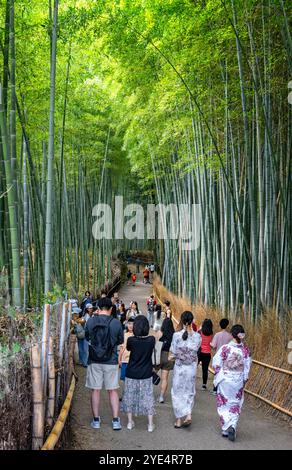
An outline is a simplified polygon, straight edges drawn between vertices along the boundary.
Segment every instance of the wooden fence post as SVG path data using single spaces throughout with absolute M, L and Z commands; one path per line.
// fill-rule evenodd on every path
M 31 373 L 32 379 L 33 401 L 33 422 L 32 445 L 32 450 L 38 450 L 42 447 L 44 438 L 44 411 L 43 388 L 42 379 L 41 356 L 41 350 L 40 345 L 36 344 L 31 347 Z

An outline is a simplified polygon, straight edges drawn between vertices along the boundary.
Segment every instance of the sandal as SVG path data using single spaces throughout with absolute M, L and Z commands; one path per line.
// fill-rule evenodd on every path
M 188 427 L 192 424 L 192 420 L 190 418 L 189 420 L 185 420 L 182 425 L 182 427 Z

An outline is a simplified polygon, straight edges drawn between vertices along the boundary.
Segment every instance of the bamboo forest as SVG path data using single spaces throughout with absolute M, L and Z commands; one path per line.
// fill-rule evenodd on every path
M 2 430 L 11 422 L 17 428 L 12 402 L 18 403 L 24 414 L 22 432 L 13 430 L 0 439 L 0 449 L 31 447 L 31 436 L 43 436 L 31 448 L 40 449 L 60 411 L 72 383 L 74 346 L 70 343 L 70 326 L 65 317 L 68 298 L 81 299 L 87 289 L 97 298 L 105 290 L 113 294 L 116 281 L 123 290 L 126 286 L 126 273 L 130 265 L 140 275 L 139 260 L 155 263 L 157 269 L 152 288 L 158 299 L 171 299 L 174 317 L 186 310 L 192 311 L 199 323 L 207 316 L 218 322 L 222 316 L 249 327 L 248 338 L 255 359 L 284 370 L 284 375 L 273 380 L 266 369 L 255 372 L 250 386 L 251 394 L 264 396 L 263 409 L 268 409 L 268 402 L 276 403 L 277 415 L 284 409 L 285 419 L 292 420 L 291 359 L 286 362 L 292 343 L 292 179 L 292 1 L 286 0 L 0 0 L 0 364 L 0 418 Z M 196 207 L 196 245 L 194 249 L 184 249 L 182 238 L 169 233 L 171 220 L 165 217 L 162 236 L 146 230 L 146 207 L 157 211 L 179 207 Z M 110 224 L 110 233 L 95 237 L 96 205 L 104 207 L 106 222 Z M 45 396 L 53 394 L 56 406 L 44 405 L 41 425 L 38 410 L 38 390 Z M 21 399 L 21 389 L 25 383 L 33 398 Z M 132 217 L 132 236 L 125 236 L 123 229 L 129 222 Z M 39 354 L 32 346 L 35 341 L 45 345 Z M 41 386 L 36 377 L 38 367 L 42 368 Z M 23 369 L 15 359 L 19 353 L 23 359 Z M 58 445 L 66 447 L 67 434 Z M 174 225 L 183 225 L 180 214 Z M 56 363 L 49 363 L 54 350 Z M 13 381 L 19 372 L 19 384 Z

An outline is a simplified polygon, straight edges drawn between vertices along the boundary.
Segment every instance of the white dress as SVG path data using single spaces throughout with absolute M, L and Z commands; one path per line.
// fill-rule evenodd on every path
M 190 414 L 191 414 L 194 404 L 196 390 L 195 389 L 195 383 L 197 368 L 197 364 L 198 360 L 197 356 L 198 350 L 201 345 L 201 335 L 195 332 L 189 333 L 187 340 L 183 340 L 182 338 L 184 330 L 174 333 L 170 351 L 175 357 L 175 364 L 173 374 L 173 379 L 171 392 L 173 409 L 176 418 L 181 418 Z
M 163 319 L 163 313 L 161 313 L 161 315 L 159 319 L 157 317 L 157 312 L 155 312 L 153 317 L 154 319 L 153 331 L 154 330 L 156 332 L 160 331 L 162 326 L 163 321 L 164 317 Z
M 244 400 L 244 384 L 248 378 L 251 365 L 251 355 L 247 346 L 243 344 L 238 344 L 232 341 L 230 343 L 221 347 L 213 358 L 213 366 L 215 373 L 214 384 L 217 388 L 217 409 L 220 419 L 220 423 L 223 431 L 227 431 L 230 426 L 236 429 Z

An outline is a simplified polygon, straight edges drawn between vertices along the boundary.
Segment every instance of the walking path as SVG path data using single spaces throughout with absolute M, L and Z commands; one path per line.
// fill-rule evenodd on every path
M 193 423 L 190 429 L 173 429 L 174 420 L 169 389 L 165 404 L 157 404 L 155 422 L 156 428 L 153 433 L 147 433 L 147 418 L 141 417 L 135 419 L 136 428 L 132 431 L 126 430 L 127 416 L 121 415 L 123 431 L 113 431 L 111 427 L 111 414 L 106 391 L 102 393 L 102 426 L 100 430 L 94 430 L 89 426 L 92 418 L 90 403 L 90 391 L 84 387 L 86 370 L 81 367 L 76 368 L 79 379 L 73 401 L 71 416 L 71 423 L 72 439 L 70 448 L 78 450 L 132 450 L 136 449 L 145 450 L 200 450 L 255 449 L 259 450 L 292 449 L 292 429 L 287 425 L 276 421 L 271 417 L 266 417 L 262 410 L 257 409 L 248 404 L 244 405 L 240 421 L 237 440 L 233 443 L 221 437 L 218 417 L 216 409 L 216 398 L 208 392 L 201 391 L 201 366 L 198 370 L 196 403 L 193 412 Z M 141 311 L 146 314 L 146 300 L 151 291 L 151 286 L 145 285 L 140 281 L 135 287 L 124 285 L 120 291 L 120 298 L 128 305 L 131 300 L 136 300 Z M 155 387 L 155 393 L 158 400 L 159 387 Z M 210 390 L 212 386 L 211 380 L 209 386 Z

